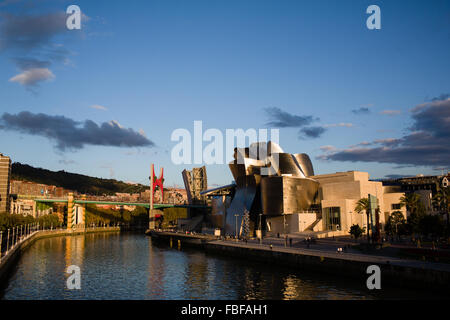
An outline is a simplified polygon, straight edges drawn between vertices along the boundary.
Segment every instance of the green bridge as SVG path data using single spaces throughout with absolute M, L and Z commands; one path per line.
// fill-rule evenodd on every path
M 105 201 L 89 200 L 73 200 L 73 204 L 88 204 L 111 205 L 117 205 L 138 206 L 143 207 L 149 209 L 150 207 L 150 203 L 124 202 Z M 182 205 L 168 204 L 153 204 L 154 209 L 168 208 L 172 207 L 191 208 L 206 208 L 209 206 L 203 205 L 190 205 L 186 204 Z M 57 199 L 39 198 L 33 200 L 37 203 L 67 203 L 69 199 Z
M 76 209 L 76 205 L 85 205 L 89 204 L 102 205 L 117 205 L 138 206 L 146 208 L 148 210 L 150 223 L 155 220 L 156 216 L 150 208 L 150 204 L 141 202 L 116 202 L 112 201 L 90 200 L 86 200 L 85 195 L 82 196 L 82 199 L 74 199 L 73 193 L 69 193 L 69 196 L 65 199 L 36 198 L 32 200 L 36 201 L 35 202 L 34 211 L 37 206 L 37 204 L 42 203 L 52 204 L 55 203 L 67 203 L 67 228 L 71 229 L 79 224 L 84 225 L 85 219 L 85 210 L 84 206 L 81 206 L 81 217 L 73 211 Z M 202 205 L 192 205 L 158 204 L 153 204 L 153 209 L 174 208 L 207 208 L 210 206 Z

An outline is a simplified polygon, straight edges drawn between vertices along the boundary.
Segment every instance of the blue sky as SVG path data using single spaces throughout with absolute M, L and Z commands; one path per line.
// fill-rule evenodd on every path
M 173 165 L 169 153 L 176 143 L 170 140 L 171 133 L 179 127 L 193 131 L 193 120 L 202 120 L 204 129 L 211 128 L 267 128 L 271 118 L 266 109 L 276 108 L 288 116 L 311 116 L 316 120 L 310 125 L 326 130 L 317 137 L 298 137 L 302 126 L 280 128 L 280 144 L 286 152 L 310 154 L 316 173 L 355 170 L 368 171 L 373 179 L 391 175 L 440 174 L 439 168 L 449 168 L 450 154 L 446 151 L 431 161 L 424 159 L 411 161 L 401 149 L 388 150 L 400 155 L 386 162 L 374 144 L 397 148 L 398 144 L 386 145 L 387 138 L 410 145 L 411 135 L 419 129 L 444 140 L 443 151 L 450 124 L 448 96 L 450 89 L 450 1 L 195 1 L 24 1 L 0 0 L 0 120 L 0 151 L 16 161 L 53 170 L 62 170 L 95 176 L 147 183 L 150 162 L 165 168 L 166 185 L 182 184 L 181 171 L 191 165 Z M 99 125 L 115 121 L 123 128 L 132 128 L 127 137 L 134 138 L 142 131 L 153 145 L 143 143 L 127 146 L 95 141 L 62 149 L 43 132 L 54 130 L 54 116 L 61 116 L 79 123 L 90 120 Z M 60 29 L 58 17 L 72 4 L 78 5 L 84 14 L 81 30 Z M 209 185 L 229 183 L 233 178 L 226 165 L 207 166 Z M 21 111 L 47 115 L 50 120 L 33 131 L 17 123 Z M 19 61 L 39 60 L 41 73 L 27 82 L 10 80 L 28 70 Z M 368 30 L 366 8 L 373 3 L 381 8 L 381 30 Z M 34 29 L 25 24 L 34 17 L 39 22 Z M 441 132 L 432 131 L 433 121 L 440 121 Z M 429 103 L 425 107 L 414 114 L 412 108 Z M 20 36 L 27 38 L 27 44 L 14 40 Z M 16 116 L 14 124 L 6 118 L 5 114 Z M 55 28 L 43 27 L 55 20 Z M 426 127 L 420 120 L 430 119 Z M 359 157 L 362 151 L 368 157 Z

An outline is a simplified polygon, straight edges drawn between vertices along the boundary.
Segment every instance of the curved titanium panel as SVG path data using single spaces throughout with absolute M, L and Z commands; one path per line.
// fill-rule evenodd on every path
M 306 177 L 298 165 L 296 159 L 291 154 L 287 153 L 278 153 L 278 175 L 283 175 L 290 174 L 295 177 L 299 177 L 304 178 Z M 273 157 L 275 155 L 272 155 L 272 159 Z
M 251 211 L 252 215 L 262 213 L 269 216 L 298 213 L 308 210 L 314 205 L 319 204 L 319 182 L 306 177 L 314 175 L 313 167 L 308 154 L 295 154 L 284 153 L 279 145 L 270 141 L 251 144 L 249 148 L 235 148 L 234 161 L 229 162 L 229 167 L 236 182 L 236 191 L 226 215 L 224 227 L 226 234 L 236 234 L 236 226 L 239 232 L 242 222 L 242 218 L 245 210 Z
M 314 171 L 311 160 L 310 159 L 308 155 L 304 153 L 300 154 L 295 154 L 293 155 L 297 161 L 301 169 L 307 177 L 308 176 L 312 176 L 314 175 Z
M 269 176 L 267 177 L 262 177 L 260 186 L 261 194 L 261 199 L 262 213 L 265 215 L 281 215 L 283 211 L 283 180 L 282 182 L 283 177 L 273 176 Z
M 243 160 L 244 164 L 239 164 L 234 161 L 233 161 L 229 163 L 229 167 L 231 171 L 235 181 L 236 181 L 241 177 L 252 175 L 252 174 L 260 172 L 260 168 L 265 166 L 265 162 L 261 160 L 259 160 L 248 158 L 244 158 Z
M 229 167 L 235 181 L 237 181 L 240 177 L 244 177 L 246 174 L 245 165 L 243 164 L 237 164 L 233 161 L 229 163 Z
M 252 171 L 253 173 L 255 170 L 251 168 L 260 168 L 265 166 L 265 162 L 261 160 L 252 159 L 250 158 L 246 158 L 245 161 L 245 167 L 246 175 L 252 175 Z
M 276 143 L 271 141 L 270 140 L 267 144 L 267 150 L 269 155 L 273 153 L 284 153 L 283 149 Z
M 273 153 L 282 153 L 284 152 L 281 147 L 277 144 L 271 141 L 267 142 L 258 142 L 252 143 L 248 149 L 249 153 L 249 157 L 256 159 L 263 160 L 264 160 Z M 257 155 L 255 153 L 256 151 Z
M 212 206 L 212 210 L 211 219 L 214 226 L 221 228 L 223 228 L 225 224 L 226 213 L 228 208 L 229 208 L 231 200 L 231 196 L 214 196 L 211 202 Z
M 285 176 L 281 177 L 275 176 L 270 177 L 262 177 L 261 182 L 261 191 L 262 213 L 269 216 L 273 216 L 285 214 L 289 214 L 301 212 L 310 209 L 311 206 L 318 203 L 318 196 L 319 182 L 312 179 Z
M 238 234 L 240 229 L 244 212 L 244 210 L 250 211 L 255 197 L 256 191 L 256 181 L 254 176 L 246 176 L 237 180 L 236 179 L 237 186 L 236 191 L 230 206 L 226 211 L 225 228 L 225 234 L 231 235 L 235 235 L 236 231 L 236 222 L 237 224 Z

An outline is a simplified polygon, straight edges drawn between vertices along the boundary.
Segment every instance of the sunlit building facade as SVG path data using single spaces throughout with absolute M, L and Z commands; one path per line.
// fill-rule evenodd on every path
M 11 163 L 11 159 L 8 157 L 0 153 L 0 213 L 3 212 L 9 211 L 9 187 L 10 183 Z

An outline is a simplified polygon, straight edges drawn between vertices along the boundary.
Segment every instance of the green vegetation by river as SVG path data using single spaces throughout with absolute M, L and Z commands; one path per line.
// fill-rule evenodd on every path
M 115 224 L 117 223 L 143 226 L 148 224 L 148 213 L 146 209 L 142 207 L 136 207 L 133 211 L 109 209 L 100 208 L 95 205 L 87 205 L 86 210 L 86 224 Z M 186 208 L 166 208 L 162 210 L 155 210 L 155 214 L 162 214 L 161 223 L 161 227 L 166 228 L 177 224 L 177 219 L 182 218 L 187 218 L 188 216 Z
M 121 209 L 120 210 L 100 208 L 95 205 L 86 205 L 86 211 L 85 222 L 87 225 L 96 224 L 96 225 L 103 224 L 117 224 L 144 225 L 148 224 L 148 218 L 146 209 L 142 207 L 137 207 L 132 211 Z
M 54 228 L 59 227 L 63 224 L 59 219 L 59 217 L 55 214 L 44 215 L 38 218 L 35 218 L 29 215 L 26 216 L 17 214 L 0 213 L 0 231 L 4 232 L 9 229 L 12 228 L 23 225 L 31 224 L 35 223 L 39 223 L 40 226 L 44 226 L 48 227 L 53 226 Z
M 146 209 L 142 207 L 136 207 L 131 211 L 122 209 L 118 210 L 110 208 L 102 208 L 95 205 L 86 205 L 85 223 L 88 225 L 117 224 L 125 224 L 137 226 L 143 226 L 148 224 L 148 213 Z M 28 224 L 37 223 L 41 226 L 49 226 L 58 227 L 66 225 L 66 217 L 67 213 L 65 211 L 63 218 L 55 214 L 44 215 L 36 219 L 30 215 L 25 216 L 17 214 L 0 213 L 0 231 L 4 231 L 10 228 Z M 176 224 L 177 219 L 182 218 L 187 218 L 187 208 L 165 208 L 163 211 L 157 210 L 156 214 L 162 214 L 161 223 L 161 227 L 169 227 Z M 52 205 L 38 203 L 39 209 L 49 209 Z

